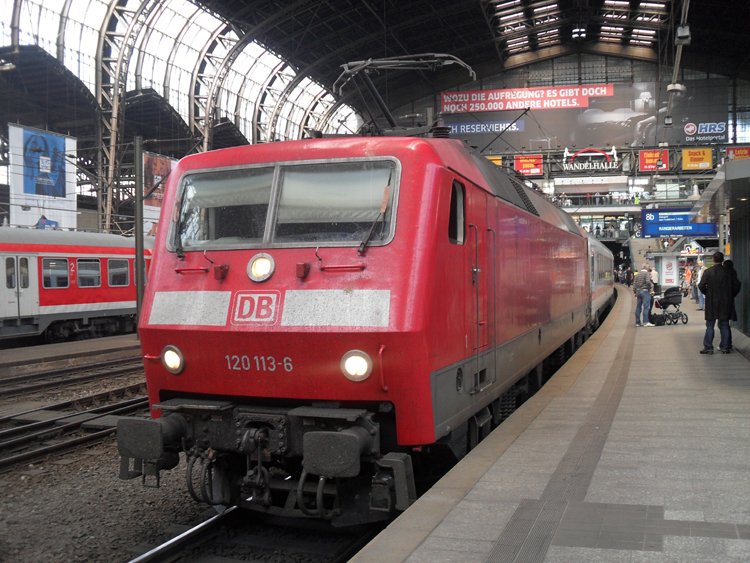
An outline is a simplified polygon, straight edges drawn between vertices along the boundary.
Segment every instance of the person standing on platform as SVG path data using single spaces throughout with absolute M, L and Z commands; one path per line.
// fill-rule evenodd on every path
M 734 306 L 734 297 L 739 293 L 740 283 L 738 279 L 732 277 L 731 273 L 723 266 L 724 256 L 722 252 L 715 252 L 713 256 L 713 266 L 704 272 L 698 287 L 700 292 L 705 296 L 705 311 L 706 329 L 703 341 L 703 347 L 700 351 L 701 354 L 713 354 L 714 327 L 717 320 L 721 337 L 719 347 L 721 352 L 726 354 L 731 352 L 731 335 L 729 322 Z
M 625 273 L 625 282 L 627 286 L 627 287 L 631 287 L 632 284 L 634 280 L 634 275 L 631 267 L 628 267 Z
M 692 270 L 690 267 L 686 267 L 684 271 L 684 281 L 685 285 L 684 296 L 687 296 L 689 291 L 691 290 L 692 282 Z
M 697 297 L 697 303 L 698 305 L 697 310 L 704 310 L 705 306 L 705 296 L 698 288 L 702 280 L 702 277 L 706 270 L 704 262 L 702 260 L 698 262 L 698 268 L 695 285 L 696 289 Z
M 651 301 L 651 293 L 653 286 L 648 269 L 648 264 L 644 263 L 641 270 L 635 276 L 633 286 L 636 297 L 635 323 L 637 327 L 643 326 L 648 327 L 655 326 L 649 320 L 649 316 Z
M 729 274 L 732 280 L 733 294 L 731 305 L 730 321 L 738 321 L 737 313 L 734 301 L 741 287 L 741 282 L 740 282 L 732 260 L 728 259 L 724 261 L 723 265 Z M 733 350 L 732 335 L 731 328 L 730 326 L 729 337 L 729 341 L 728 350 Z M 733 291 L 736 287 L 736 292 Z
M 650 267 L 648 268 L 650 277 L 653 284 L 653 291 L 655 294 L 660 292 L 659 289 L 659 276 L 657 271 L 655 267 L 648 266 Z

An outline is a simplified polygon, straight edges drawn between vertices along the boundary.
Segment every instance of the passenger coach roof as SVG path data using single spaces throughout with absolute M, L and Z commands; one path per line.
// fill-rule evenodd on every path
M 134 239 L 114 234 L 92 233 L 88 232 L 45 230 L 30 228 L 0 227 L 0 244 L 19 244 L 52 245 L 98 246 L 109 247 L 121 247 L 130 248 L 134 247 Z

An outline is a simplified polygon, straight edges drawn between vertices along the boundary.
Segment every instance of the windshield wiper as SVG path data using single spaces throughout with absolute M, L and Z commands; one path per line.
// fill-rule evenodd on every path
M 390 198 L 390 185 L 386 185 L 384 189 L 383 197 L 379 211 L 377 216 L 372 223 L 368 233 L 364 240 L 360 244 L 358 248 L 358 253 L 360 256 L 365 254 L 365 250 L 373 235 L 376 227 L 384 219 Z
M 176 216 L 174 221 L 176 225 L 175 226 L 176 239 L 175 244 L 175 252 L 179 260 L 184 260 L 185 256 L 184 250 L 182 242 L 181 230 L 182 218 L 182 200 L 180 206 L 177 210 Z

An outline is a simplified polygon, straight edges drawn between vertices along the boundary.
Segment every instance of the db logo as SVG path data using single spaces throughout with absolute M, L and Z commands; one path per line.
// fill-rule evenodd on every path
M 689 136 L 695 135 L 698 129 L 698 128 L 695 123 L 689 122 L 684 125 L 684 131 L 686 135 L 691 135 Z
M 652 213 L 646 213 L 645 218 L 647 219 L 645 220 L 651 221 L 655 220 L 655 215 Z
M 279 292 L 266 293 L 260 292 L 236 292 L 232 308 L 232 324 L 261 323 L 273 323 L 276 319 L 277 307 L 279 300 Z

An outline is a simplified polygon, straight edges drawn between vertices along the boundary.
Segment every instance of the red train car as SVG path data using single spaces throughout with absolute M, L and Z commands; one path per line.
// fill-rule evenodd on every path
M 50 341 L 64 340 L 81 335 L 94 336 L 115 334 L 135 330 L 136 302 L 134 266 L 135 255 L 133 239 L 116 235 L 79 232 L 0 227 L 0 269 L 3 281 L 0 287 L 0 339 L 28 336 L 43 335 Z M 150 258 L 150 249 L 145 252 Z
M 580 344 L 593 321 L 588 239 L 566 213 L 456 140 L 384 137 L 310 140 L 234 148 L 184 158 L 170 176 L 140 328 L 153 420 L 122 419 L 118 431 L 122 478 L 158 479 L 160 470 L 175 466 L 180 449 L 188 458 L 188 487 L 195 498 L 214 504 L 235 504 L 273 514 L 321 517 L 343 525 L 387 518 L 414 500 L 413 468 L 438 451 L 459 458 L 503 417 L 502 397 L 514 397 L 519 387 L 539 385 L 545 358 Z

